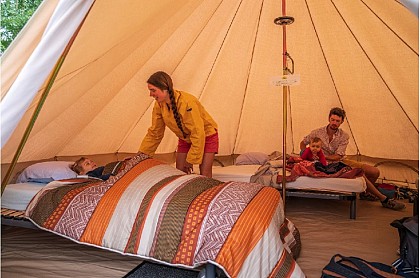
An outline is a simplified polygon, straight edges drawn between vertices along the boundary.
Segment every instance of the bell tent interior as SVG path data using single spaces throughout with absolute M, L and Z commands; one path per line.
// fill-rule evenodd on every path
M 220 144 L 217 157 L 226 164 L 232 163 L 237 155 L 249 152 L 269 153 L 285 150 L 287 154 L 299 154 L 299 141 L 312 130 L 328 123 L 328 112 L 333 107 L 342 107 L 348 115 L 342 127 L 350 136 L 347 155 L 379 167 L 381 171 L 380 179 L 411 186 L 418 180 L 419 113 L 418 14 L 409 10 L 407 2 L 395 0 L 296 0 L 292 1 L 268 0 L 201 0 L 179 1 L 168 0 L 152 1 L 93 1 L 45 0 L 1 58 L 1 148 L 2 182 L 13 161 L 17 162 L 9 178 L 28 165 L 38 161 L 75 159 L 83 155 L 92 157 L 99 163 L 121 159 L 137 152 L 141 141 L 150 125 L 154 99 L 149 96 L 146 80 L 155 71 L 166 71 L 173 79 L 175 88 L 195 95 L 217 122 Z M 173 164 L 178 138 L 171 132 L 167 132 L 155 155 Z M 282 9 L 295 21 L 291 24 L 281 27 L 273 21 L 282 15 Z M 291 77 L 298 82 L 280 87 L 273 81 Z M 287 48 L 287 74 L 283 62 L 285 44 Z

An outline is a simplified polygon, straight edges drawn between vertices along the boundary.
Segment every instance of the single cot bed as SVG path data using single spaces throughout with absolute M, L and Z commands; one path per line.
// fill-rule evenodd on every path
M 286 183 L 286 196 L 342 200 L 350 201 L 350 219 L 356 219 L 356 206 L 357 194 L 366 191 L 366 183 L 363 177 L 349 178 L 317 178 L 305 176 L 300 176 L 294 181 Z M 218 166 L 213 166 L 213 178 L 223 181 L 234 181 L 259 183 L 273 187 L 279 190 L 282 188 L 282 183 L 277 182 L 278 172 L 282 173 L 282 169 L 278 168 L 274 171 L 260 171 L 264 165 L 255 165 L 249 164 L 247 165 L 230 165 L 222 167 Z
M 25 211 L 25 215 L 36 227 L 59 235 L 79 243 L 180 268 L 195 269 L 206 266 L 206 278 L 215 273 L 211 266 L 219 267 L 228 277 L 306 277 L 295 260 L 300 250 L 300 239 L 298 230 L 284 215 L 283 203 L 279 191 L 257 183 L 225 182 L 193 174 L 187 175 L 173 167 L 143 154 L 139 154 L 126 161 L 120 171 L 106 181 L 100 181 L 87 178 L 75 178 L 50 182 L 39 191 L 30 201 Z
M 24 182 L 20 183 L 12 184 L 7 185 L 3 193 L 1 200 L 1 207 L 3 208 L 20 211 L 24 211 L 31 200 L 46 184 L 33 182 Z
M 6 225 L 17 226 L 28 228 L 37 228 L 34 224 L 27 220 L 25 214 L 25 210 L 28 204 L 31 200 L 46 184 L 35 182 L 20 182 L 22 183 L 8 184 L 6 187 L 1 198 L 1 221 L 2 225 Z
M 26 227 L 27 228 L 37 228 L 34 224 L 27 220 L 24 212 L 28 204 L 35 195 L 50 181 L 77 177 L 77 173 L 71 170 L 71 165 L 75 162 L 71 161 L 43 161 L 45 162 L 36 163 L 27 167 L 16 175 L 12 180 L 12 182 L 6 186 L 1 197 L 1 208 L 2 224 L 6 225 Z M 112 163 L 113 166 L 116 163 Z

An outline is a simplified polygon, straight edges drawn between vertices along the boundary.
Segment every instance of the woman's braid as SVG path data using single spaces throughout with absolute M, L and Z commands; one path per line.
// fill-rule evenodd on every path
M 184 137 L 184 139 L 186 138 L 186 134 L 183 129 L 180 117 L 179 116 L 179 115 L 176 104 L 174 94 L 171 88 L 168 89 L 168 90 L 170 98 L 171 104 L 172 109 L 174 117 L 178 126 L 182 133 Z

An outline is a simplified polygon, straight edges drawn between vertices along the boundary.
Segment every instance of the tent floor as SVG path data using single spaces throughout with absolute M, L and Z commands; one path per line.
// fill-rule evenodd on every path
M 299 257 L 297 261 L 308 278 L 319 277 L 322 269 L 334 254 L 339 253 L 345 256 L 357 256 L 369 261 L 374 261 L 390 264 L 398 258 L 397 250 L 399 246 L 398 230 L 389 225 L 394 220 L 413 215 L 413 204 L 406 202 L 407 208 L 403 211 L 395 211 L 383 208 L 379 202 L 373 202 L 362 200 L 357 200 L 357 219 L 348 219 L 348 203 L 338 200 L 329 200 L 286 197 L 286 215 L 296 226 L 300 232 L 302 247 Z M 101 249 L 77 244 L 69 240 L 45 231 L 2 225 L 1 276 L 6 277 L 122 277 L 138 266 L 142 262 L 139 258 L 127 256 Z

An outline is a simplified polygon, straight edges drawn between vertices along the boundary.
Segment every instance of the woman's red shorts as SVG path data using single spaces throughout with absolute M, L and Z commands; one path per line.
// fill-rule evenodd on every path
M 206 136 L 205 142 L 204 153 L 218 153 L 219 143 L 219 139 L 217 131 L 214 135 Z M 191 143 L 189 143 L 181 139 L 179 139 L 177 152 L 182 153 L 188 153 L 189 150 L 191 146 Z

